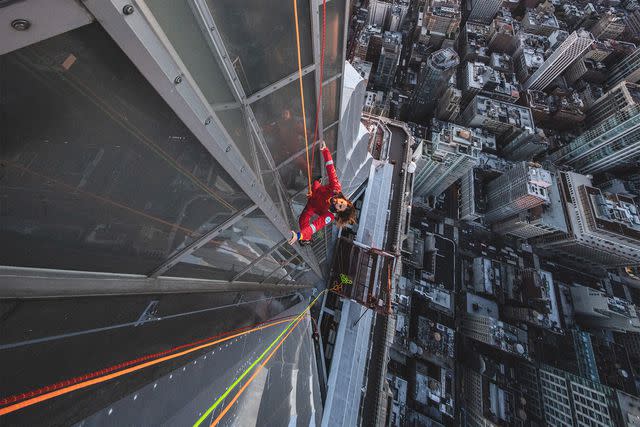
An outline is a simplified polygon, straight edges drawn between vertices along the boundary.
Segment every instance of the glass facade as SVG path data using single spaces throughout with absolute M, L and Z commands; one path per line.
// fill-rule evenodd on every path
M 10 103 L 3 116 L 9 126 L 3 126 L 1 199 L 4 206 L 0 234 L 2 242 L 0 265 L 146 274 L 177 250 L 219 225 L 252 202 L 170 109 L 99 25 L 93 24 L 2 56 L 3 77 L 14 84 L 4 85 L 5 97 Z
M 291 2 L 278 3 L 195 0 L 191 3 L 165 0 L 147 0 L 145 8 L 135 8 L 150 32 L 132 31 L 146 53 L 131 47 L 102 27 L 114 28 L 102 20 L 0 56 L 3 88 L 2 143 L 0 150 L 0 240 L 0 265 L 11 266 L 148 275 L 166 265 L 173 265 L 165 275 L 227 281 L 232 280 L 273 283 L 289 281 L 308 272 L 315 261 L 310 251 L 299 251 L 283 246 L 284 231 L 276 226 L 280 220 L 297 227 L 292 198 L 305 194 L 308 181 L 300 91 L 297 78 L 278 88 L 274 84 L 298 73 L 294 12 Z M 336 150 L 344 40 L 345 0 L 328 0 L 327 5 L 327 38 L 324 79 L 337 77 L 325 85 L 322 103 L 324 124 L 330 147 Z M 202 123 L 207 117 L 193 102 L 204 102 L 208 114 L 220 120 L 206 122 L 230 139 L 250 169 L 239 169 L 257 180 L 245 184 L 188 119 L 190 113 Z M 312 50 L 311 2 L 297 0 L 303 68 L 319 63 L 319 54 Z M 317 85 L 315 71 L 302 77 L 309 144 L 315 127 Z M 163 54 L 177 62 L 197 99 L 190 98 L 175 79 L 175 69 L 159 59 Z M 154 75 L 137 61 L 151 61 L 165 73 Z M 233 223 L 229 221 L 256 203 L 259 209 Z M 312 177 L 320 177 L 321 156 L 316 152 Z M 165 77 L 178 89 L 168 94 L 160 89 Z M 266 202 L 278 206 L 277 219 Z M 261 91 L 251 102 L 244 98 Z M 127 19 L 122 14 L 108 19 Z M 178 99 L 187 109 L 175 106 Z M 209 16 L 215 25 L 205 24 Z
M 297 153 L 305 149 L 304 130 L 300 97 L 299 81 L 295 80 L 277 91 L 255 102 L 252 107 L 263 134 L 266 143 L 276 164 L 279 165 Z M 307 129 L 307 136 L 310 144 L 313 137 L 316 105 L 314 72 L 303 76 L 303 86 L 305 97 L 305 109 Z
M 170 270 L 166 275 L 171 276 L 199 278 L 209 278 L 213 277 L 223 280 L 230 280 L 283 239 L 280 233 L 260 210 L 256 210 L 246 217 L 226 229 L 203 246 L 191 254 L 183 258 L 180 263 Z
M 343 49 L 345 9 L 345 4 L 346 0 L 327 0 L 326 7 L 326 35 L 325 58 L 324 79 L 328 79 L 342 72 L 344 54 Z M 322 18 L 322 5 L 320 5 L 320 12 L 319 14 Z
M 228 52 L 244 89 L 247 94 L 252 94 L 298 71 L 294 13 L 292 1 L 269 2 L 252 0 L 248 1 L 226 0 L 206 0 L 221 34 Z M 301 61 L 303 67 L 314 63 L 311 45 L 311 28 L 309 2 L 304 0 L 297 0 L 298 19 L 302 57 Z M 293 99 L 299 103 L 299 98 L 295 95 Z

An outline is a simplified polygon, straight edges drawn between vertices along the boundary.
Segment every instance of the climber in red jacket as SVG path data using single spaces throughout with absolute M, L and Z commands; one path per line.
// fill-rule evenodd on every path
M 308 244 L 310 242 L 312 235 L 335 220 L 339 227 L 343 227 L 349 224 L 355 224 L 356 212 L 352 202 L 347 199 L 342 192 L 330 152 L 323 140 L 320 144 L 320 149 L 324 159 L 329 182 L 327 185 L 321 185 L 320 181 L 316 180 L 313 183 L 311 195 L 308 196 L 308 201 L 299 218 L 300 232 L 291 231 L 292 235 L 288 242 L 292 245 L 297 241 L 302 245 Z M 314 215 L 318 215 L 316 219 L 312 221 L 311 220 Z

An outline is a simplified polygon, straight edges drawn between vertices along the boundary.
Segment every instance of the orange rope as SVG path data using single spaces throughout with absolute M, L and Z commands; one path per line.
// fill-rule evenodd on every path
M 311 171 L 309 155 L 309 147 L 307 131 L 306 117 L 304 96 L 301 54 L 300 39 L 298 19 L 297 0 L 293 0 L 295 24 L 296 36 L 298 67 L 299 80 L 301 103 L 304 131 L 304 135 L 306 151 L 306 156 L 308 180 L 308 191 L 310 195 L 312 191 L 311 176 Z
M 177 358 L 194 352 L 250 333 L 256 331 L 264 329 L 287 322 L 289 318 L 285 318 L 247 330 L 229 335 L 211 342 L 204 344 L 170 355 L 147 362 L 100 377 L 85 381 L 66 387 L 5 407 L 0 408 L 0 416 L 8 414 L 18 410 L 50 399 L 59 396 L 97 384 L 102 383 L 145 368 L 159 364 L 165 361 Z
M 216 418 L 210 425 L 210 427 L 214 427 L 218 425 L 218 424 L 224 416 L 235 403 L 245 390 L 252 382 L 259 373 L 265 366 L 274 355 L 287 338 L 304 318 L 300 317 L 293 326 L 282 339 L 261 364 L 257 368 L 252 375 L 247 381 L 239 390 Z

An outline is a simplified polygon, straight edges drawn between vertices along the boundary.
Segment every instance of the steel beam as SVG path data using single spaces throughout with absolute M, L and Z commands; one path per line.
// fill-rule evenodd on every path
M 286 291 L 292 289 L 306 289 L 312 286 L 296 285 L 279 285 L 274 282 L 239 282 L 230 283 L 226 281 L 166 277 L 152 278 L 140 275 L 101 273 L 25 268 L 0 266 L 0 299 L 53 298 L 149 294 L 186 293 L 221 292 L 274 291 Z
M 253 261 L 242 270 L 235 276 L 231 280 L 231 282 L 234 282 L 247 272 L 254 266 L 265 258 L 270 255 L 276 250 L 285 242 L 288 240 L 283 239 L 266 252 L 264 253 Z
M 248 97 L 246 103 L 251 104 L 263 98 L 285 86 L 299 79 L 299 72 L 295 70 L 295 72 L 257 92 L 256 92 Z M 312 64 L 307 66 L 302 69 L 302 75 L 304 76 L 308 74 L 316 69 L 316 64 Z
M 323 81 L 323 86 L 325 86 L 339 78 L 342 77 L 342 73 L 339 73 Z M 340 91 L 341 93 L 343 92 L 341 91 Z
M 191 254 L 196 250 L 202 247 L 226 229 L 234 224 L 258 208 L 256 204 L 237 212 L 230 218 L 218 226 L 198 238 L 181 250 L 171 256 L 162 264 L 154 270 L 147 276 L 151 277 L 158 277 L 175 265 L 184 257 Z

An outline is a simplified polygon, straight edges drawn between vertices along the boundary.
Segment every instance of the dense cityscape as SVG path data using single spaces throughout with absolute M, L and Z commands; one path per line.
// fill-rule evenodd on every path
M 393 339 L 389 344 L 387 373 L 390 425 L 429 426 L 639 426 L 640 418 L 640 322 L 636 308 L 640 302 L 640 85 L 640 5 L 634 0 L 610 1 L 468 0 L 368 0 L 354 3 L 349 28 L 348 59 L 366 82 L 365 113 L 407 125 L 411 147 L 413 201 L 407 235 L 402 244 L 402 272 L 396 289 Z

